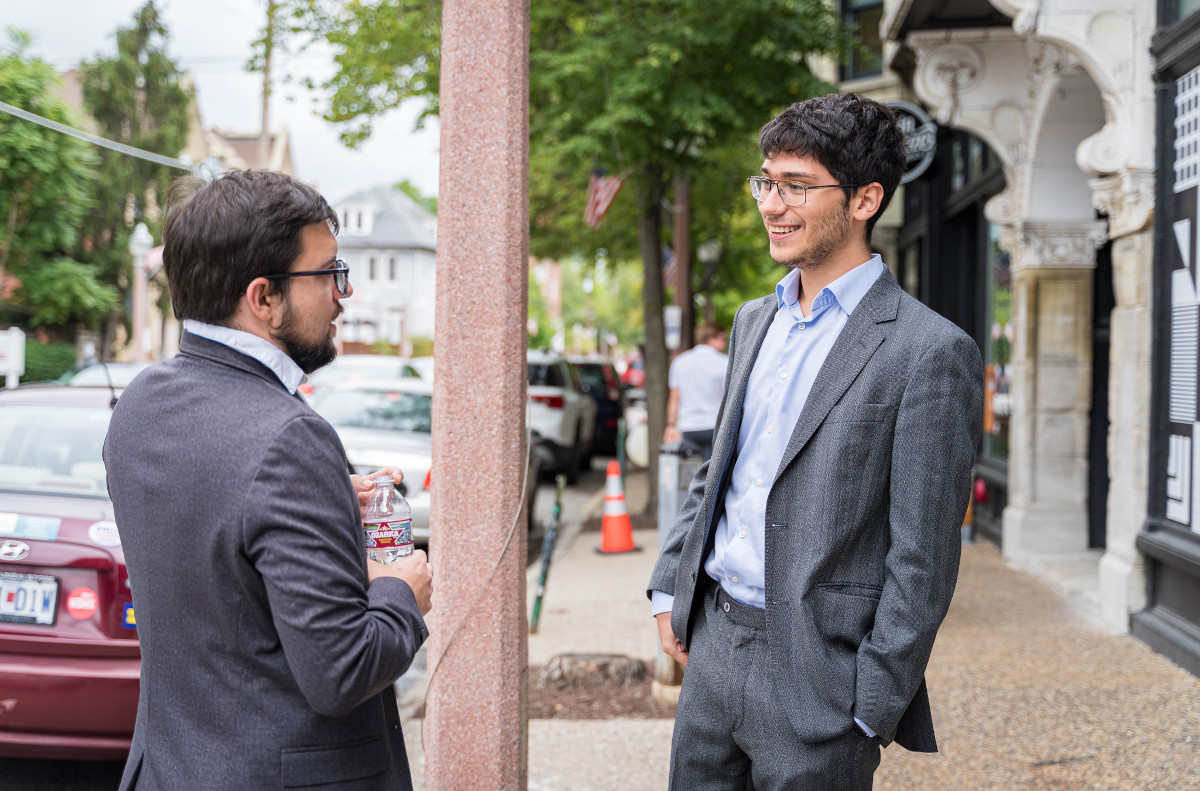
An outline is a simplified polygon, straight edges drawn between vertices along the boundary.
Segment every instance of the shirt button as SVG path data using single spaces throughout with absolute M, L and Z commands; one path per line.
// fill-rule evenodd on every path
M 802 322 L 797 324 L 797 329 L 801 330 L 805 329 L 806 325 L 806 324 Z
M 763 484 L 763 479 L 758 477 L 755 481 L 755 485 L 761 487 Z
M 739 534 L 738 534 L 740 538 L 745 538 L 746 536 L 746 532 L 744 529 L 739 531 Z
M 766 429 L 766 433 L 770 435 L 773 431 L 773 427 L 769 425 Z
M 737 583 L 741 582 L 739 577 L 735 575 L 736 576 L 732 576 L 732 582 Z
M 786 380 L 788 376 L 788 375 L 787 371 L 780 371 L 779 376 L 780 379 Z

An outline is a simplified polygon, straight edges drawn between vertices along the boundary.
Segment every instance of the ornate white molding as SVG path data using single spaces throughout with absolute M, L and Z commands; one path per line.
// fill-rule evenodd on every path
M 935 107 L 935 117 L 942 125 L 953 124 L 958 113 L 962 94 L 978 83 L 984 69 L 983 57 L 977 49 L 965 43 L 949 42 L 941 35 L 931 38 L 921 34 L 914 34 L 909 37 L 909 42 L 920 54 L 919 65 L 915 78 L 917 93 L 923 97 L 938 97 L 938 101 L 929 102 Z
M 1001 248 L 1010 253 L 1013 272 L 1034 268 L 1047 269 L 1090 269 L 1095 267 L 1095 253 L 1108 239 L 1107 223 L 1102 220 L 1086 221 L 1028 221 L 1007 225 L 1001 228 L 998 241 Z
M 1098 211 L 1109 217 L 1109 237 L 1115 239 L 1147 229 L 1151 223 L 1155 201 L 1155 184 L 1153 171 L 1146 169 L 1123 170 L 1116 174 L 1093 179 L 1088 182 L 1093 191 L 1093 204 Z

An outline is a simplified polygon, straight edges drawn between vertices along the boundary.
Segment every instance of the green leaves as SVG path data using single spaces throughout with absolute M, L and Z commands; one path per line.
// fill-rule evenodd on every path
M 79 240 L 79 230 L 88 210 L 96 156 L 86 143 L 14 116 L 0 113 L 0 270 L 8 270 L 22 284 L 4 304 L 5 312 L 20 314 L 30 326 L 86 320 L 97 308 L 107 310 L 113 299 L 96 281 L 95 272 L 66 257 Z M 53 67 L 24 53 L 30 39 L 24 34 L 10 30 L 11 47 L 0 55 L 0 95 L 8 103 L 54 121 L 76 127 L 80 122 L 52 92 L 58 77 Z

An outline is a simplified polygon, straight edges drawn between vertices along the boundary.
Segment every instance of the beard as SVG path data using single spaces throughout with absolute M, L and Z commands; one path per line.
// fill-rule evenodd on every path
M 332 336 L 327 333 L 321 341 L 310 343 L 301 338 L 298 330 L 299 318 L 290 304 L 285 302 L 284 314 L 279 328 L 272 331 L 272 337 L 283 345 L 287 354 L 302 370 L 307 375 L 332 362 L 337 357 L 337 349 Z M 341 314 L 343 309 L 339 303 L 336 316 Z
M 823 217 L 805 224 L 805 232 L 811 234 L 806 246 L 792 254 L 790 258 L 773 258 L 777 263 L 790 268 L 816 268 L 825 264 L 845 243 L 850 231 L 850 221 L 848 205 L 842 210 L 836 210 Z

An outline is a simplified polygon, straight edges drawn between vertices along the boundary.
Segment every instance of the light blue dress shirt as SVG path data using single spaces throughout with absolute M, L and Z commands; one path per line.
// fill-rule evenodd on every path
M 878 254 L 824 287 L 812 301 L 811 313 L 805 317 L 799 303 L 799 270 L 793 269 L 777 285 L 778 309 L 757 356 L 748 383 L 737 442 L 738 453 L 714 539 L 714 547 L 705 563 L 705 570 L 734 600 L 765 609 L 765 520 L 766 502 L 785 450 L 820 369 L 851 314 L 885 269 Z M 652 595 L 653 614 L 670 611 L 674 596 L 655 590 Z M 854 718 L 873 737 L 869 726 Z
M 214 325 L 186 318 L 183 323 L 183 329 L 193 334 L 227 346 L 260 362 L 272 371 L 289 392 L 294 395 L 299 385 L 305 381 L 306 376 L 301 368 L 284 352 L 269 341 L 255 334 L 220 325 Z

